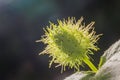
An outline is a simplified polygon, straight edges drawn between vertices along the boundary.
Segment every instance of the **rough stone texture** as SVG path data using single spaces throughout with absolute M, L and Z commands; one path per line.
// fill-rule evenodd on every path
M 79 80 L 87 75 L 88 74 L 85 74 L 81 72 L 77 72 L 73 74 L 65 79 L 63 80 Z
M 104 56 L 105 56 L 107 60 L 111 58 L 113 55 L 118 53 L 119 51 L 120 53 L 120 40 L 119 40 L 116 42 L 111 46 L 110 46 L 108 50 L 107 49 L 103 55 Z
M 99 76 L 107 74 L 111 76 L 108 77 L 111 77 L 107 80 L 120 80 L 120 52 L 117 53 L 108 60 L 107 61 L 100 69 L 96 74 L 95 76 Z
M 106 59 L 106 61 L 103 65 L 94 76 L 91 76 L 94 78 L 89 77 L 91 78 L 84 79 L 82 78 L 87 76 L 88 78 L 87 74 L 80 72 L 74 74 L 64 79 L 65 80 L 120 80 L 120 40 L 118 41 L 111 46 L 110 47 L 108 50 L 107 49 L 103 55 Z

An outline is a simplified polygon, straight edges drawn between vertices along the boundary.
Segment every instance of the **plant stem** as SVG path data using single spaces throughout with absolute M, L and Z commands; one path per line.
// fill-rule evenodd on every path
M 87 59 L 84 59 L 84 62 L 89 66 L 92 71 L 96 73 L 98 69 L 97 69 L 91 61 Z

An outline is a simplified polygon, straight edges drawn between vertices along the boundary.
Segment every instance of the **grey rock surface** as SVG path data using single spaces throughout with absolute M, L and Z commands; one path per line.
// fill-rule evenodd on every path
M 106 50 L 102 56 L 106 58 L 106 61 L 98 71 L 98 72 L 90 77 L 87 76 L 87 74 L 80 72 L 75 73 L 70 76 L 67 77 L 63 80 L 120 80 L 120 40 L 116 42 L 111 46 L 110 47 L 108 50 Z M 86 77 L 88 78 L 85 78 Z
M 119 51 L 120 53 L 120 40 L 118 40 L 118 41 L 113 44 L 113 45 L 109 47 L 109 49 L 104 52 L 103 56 L 106 57 L 106 60 L 110 59 L 113 55 L 118 53 Z
M 107 80 L 120 80 L 120 52 L 117 53 L 108 60 L 106 62 L 98 71 L 95 76 L 99 76 L 104 75 L 102 76 L 106 75 L 110 75 L 109 76 Z
M 79 80 L 86 76 L 88 74 L 85 74 L 81 72 L 77 72 L 75 73 L 70 76 L 65 78 L 64 80 Z

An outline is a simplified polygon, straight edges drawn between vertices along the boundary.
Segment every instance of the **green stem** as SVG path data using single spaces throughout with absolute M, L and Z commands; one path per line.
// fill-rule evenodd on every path
M 90 69 L 96 73 L 98 69 L 97 69 L 91 61 L 87 59 L 84 59 L 84 61 L 90 68 Z

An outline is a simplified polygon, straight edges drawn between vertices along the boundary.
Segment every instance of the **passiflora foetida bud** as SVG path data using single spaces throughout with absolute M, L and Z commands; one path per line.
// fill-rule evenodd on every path
M 94 26 L 93 28 L 94 22 L 92 22 L 87 25 L 86 25 L 82 23 L 83 19 L 83 17 L 76 21 L 77 20 L 73 17 L 67 19 L 59 20 L 58 19 L 58 24 L 53 24 L 55 23 L 50 22 L 50 26 L 48 26 L 45 28 L 44 29 L 45 33 L 41 38 L 41 39 L 36 42 L 42 42 L 47 45 L 46 48 L 39 54 L 48 54 L 50 58 L 51 57 L 52 57 L 52 61 L 51 59 L 49 66 L 51 66 L 52 63 L 56 63 L 58 64 L 57 67 L 60 66 L 62 67 L 61 71 L 65 71 L 66 66 L 70 67 L 68 68 L 73 68 L 79 71 L 81 65 L 83 65 L 83 63 L 87 64 L 91 69 L 92 71 L 96 72 L 97 70 L 97 69 L 92 63 L 90 60 L 90 54 L 94 54 L 93 51 L 95 51 L 99 50 L 99 49 L 96 44 L 101 34 L 97 35 L 96 36 L 96 32 L 94 30 Z

